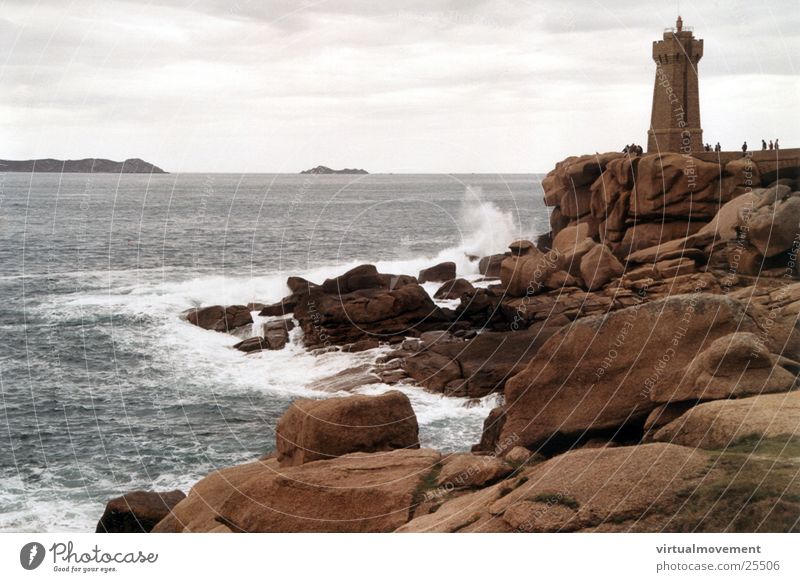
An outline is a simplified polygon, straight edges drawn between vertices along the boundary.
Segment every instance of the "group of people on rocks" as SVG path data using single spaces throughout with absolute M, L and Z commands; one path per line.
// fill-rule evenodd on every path
M 644 150 L 643 150 L 642 146 L 635 144 L 630 144 L 623 147 L 622 153 L 638 156 L 643 154 Z
M 768 146 L 766 141 L 762 138 L 762 151 L 769 149 L 770 150 L 778 150 L 779 148 L 779 142 L 777 138 L 774 141 L 770 140 Z
M 643 150 L 642 146 L 635 144 L 629 144 L 624 147 L 622 151 L 623 153 L 633 155 L 642 155 L 644 150 Z M 768 144 L 763 138 L 762 141 L 762 151 L 779 149 L 779 142 L 777 138 L 774 141 L 770 140 Z M 713 146 L 708 143 L 704 144 L 703 148 L 705 152 L 721 152 L 722 150 L 720 143 L 718 142 Z M 745 140 L 741 147 L 743 153 L 747 153 L 748 146 Z
M 767 149 L 772 150 L 779 150 L 779 141 L 776 137 L 774 141 L 770 139 L 769 144 L 762 138 L 762 151 L 766 151 Z M 742 145 L 741 149 L 743 153 L 746 153 L 748 148 L 746 140 Z

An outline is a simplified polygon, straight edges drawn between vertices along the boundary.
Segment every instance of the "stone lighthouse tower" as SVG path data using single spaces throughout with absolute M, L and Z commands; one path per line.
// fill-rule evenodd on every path
M 699 107 L 698 80 L 698 63 L 703 55 L 703 39 L 695 39 L 692 30 L 683 27 L 682 17 L 678 16 L 675 28 L 665 30 L 662 40 L 653 42 L 653 58 L 656 64 L 656 71 L 651 118 L 651 126 L 648 132 L 648 152 L 667 151 L 689 153 L 702 151 L 703 146 Z

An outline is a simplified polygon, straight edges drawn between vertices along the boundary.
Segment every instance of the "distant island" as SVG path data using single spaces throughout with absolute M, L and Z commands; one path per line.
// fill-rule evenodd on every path
M 339 170 L 335 170 L 325 166 L 320 165 L 314 168 L 302 171 L 301 174 L 368 174 L 367 170 L 361 169 L 355 169 L 347 168 Z
M 121 162 L 112 161 L 107 159 L 89 158 L 77 160 L 60 160 L 50 158 L 46 159 L 26 160 L 0 160 L 0 172 L 73 173 L 109 173 L 156 174 L 167 174 L 164 170 L 150 163 L 138 158 L 127 159 Z

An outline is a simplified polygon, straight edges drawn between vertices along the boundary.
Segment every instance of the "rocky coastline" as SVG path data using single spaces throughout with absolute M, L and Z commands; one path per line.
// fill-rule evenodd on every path
M 211 532 L 324 532 L 797 531 L 800 512 L 800 391 L 800 270 L 800 165 L 788 150 L 779 153 L 789 162 L 662 153 L 638 156 L 610 153 L 571 157 L 558 163 L 542 182 L 552 231 L 535 241 L 510 241 L 507 253 L 474 259 L 481 278 L 468 281 L 452 262 L 435 265 L 417 274 L 386 274 L 367 264 L 320 283 L 290 276 L 287 296 L 277 303 L 198 307 L 183 314 L 190 324 L 243 338 L 235 347 L 246 353 L 284 348 L 295 325 L 307 350 L 364 351 L 382 347 L 373 364 L 348 370 L 320 382 L 319 390 L 340 393 L 373 383 L 412 385 L 450 397 L 480 398 L 497 392 L 503 401 L 485 420 L 482 438 L 469 452 L 447 453 L 420 447 L 417 420 L 407 396 L 395 389 L 377 396 L 358 395 L 296 400 L 277 423 L 275 453 L 209 474 L 186 492 L 134 492 L 110 501 L 96 531 Z M 255 311 L 270 321 L 253 330 Z M 422 285 L 431 281 L 441 286 L 432 297 Z

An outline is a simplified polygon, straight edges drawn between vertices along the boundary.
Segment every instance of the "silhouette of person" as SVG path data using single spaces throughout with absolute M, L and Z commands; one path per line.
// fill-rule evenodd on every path
M 773 150 L 773 142 L 774 141 L 770 140 L 769 145 L 769 150 Z
M 778 140 L 776 137 L 774 144 L 775 151 L 776 150 L 780 149 L 779 148 Z
M 743 154 L 746 153 L 746 152 L 748 148 L 746 140 L 742 145 L 741 147 Z
M 763 138 L 762 140 L 762 151 L 767 149 L 767 144 L 765 140 Z
M 721 152 L 721 146 L 719 142 L 717 142 L 715 146 L 715 151 L 717 152 Z

